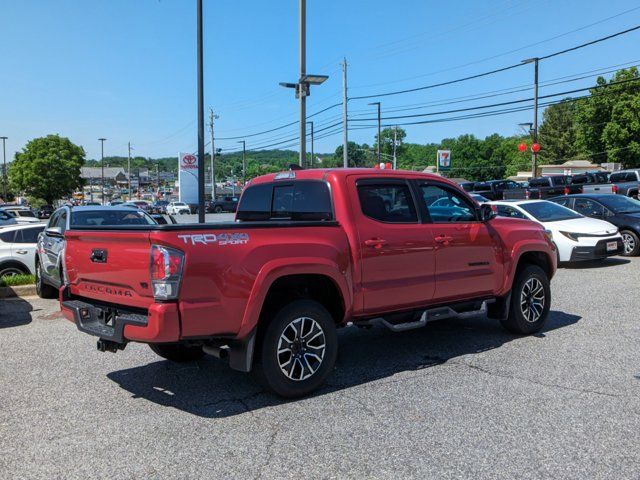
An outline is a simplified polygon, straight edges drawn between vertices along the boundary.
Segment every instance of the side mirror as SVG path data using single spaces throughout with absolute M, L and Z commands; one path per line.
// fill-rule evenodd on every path
M 482 204 L 480 207 L 480 221 L 485 222 L 487 222 L 491 220 L 497 216 L 497 211 L 495 211 L 491 205 L 486 204 Z
M 49 236 L 56 237 L 62 237 L 62 231 L 60 227 L 50 227 L 46 229 L 45 230 L 45 234 Z

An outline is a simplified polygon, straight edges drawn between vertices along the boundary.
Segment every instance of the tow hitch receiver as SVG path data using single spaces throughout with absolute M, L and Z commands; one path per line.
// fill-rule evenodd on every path
M 99 339 L 97 342 L 97 349 L 102 352 L 110 352 L 115 353 L 119 350 L 124 350 L 126 343 L 120 343 L 108 340 L 103 339 Z

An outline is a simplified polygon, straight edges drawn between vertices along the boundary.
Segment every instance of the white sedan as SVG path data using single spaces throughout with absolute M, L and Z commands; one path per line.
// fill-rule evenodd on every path
M 189 205 L 183 202 L 171 202 L 166 208 L 167 214 L 172 215 L 189 214 L 191 213 Z
M 550 231 L 558 251 L 558 261 L 563 262 L 572 262 L 605 258 L 609 256 L 622 254 L 624 248 L 622 238 L 617 227 L 606 221 L 585 217 L 567 208 L 546 200 L 522 200 L 508 201 L 491 201 L 489 204 L 495 206 L 498 216 L 527 219 L 541 224 L 546 230 Z

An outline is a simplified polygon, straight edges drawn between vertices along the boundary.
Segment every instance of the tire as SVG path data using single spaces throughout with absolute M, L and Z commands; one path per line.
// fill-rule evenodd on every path
M 511 332 L 524 335 L 530 334 L 540 331 L 544 326 L 547 320 L 550 308 L 551 296 L 549 280 L 545 272 L 538 266 L 529 264 L 523 267 L 517 274 L 512 288 L 509 313 L 508 317 L 501 321 L 504 328 Z
M 201 347 L 193 346 L 189 346 L 181 344 L 149 344 L 150 349 L 161 357 L 174 362 L 186 362 L 195 361 L 203 357 L 204 353 Z
M 621 233 L 623 240 L 624 247 L 623 256 L 637 256 L 640 252 L 640 239 L 638 235 L 634 232 L 630 230 L 623 230 L 619 233 Z
M 0 267 L 0 278 L 4 276 L 10 276 L 27 274 L 31 273 L 27 269 L 17 264 L 13 263 L 8 263 Z
M 261 383 L 278 395 L 288 398 L 300 397 L 306 395 L 320 387 L 331 372 L 335 364 L 338 348 L 336 327 L 332 317 L 321 304 L 310 300 L 297 300 L 279 310 L 268 325 L 260 343 L 254 371 Z
M 39 297 L 45 299 L 50 299 L 57 298 L 58 292 L 54 287 L 44 282 L 42 275 L 42 268 L 40 262 L 36 262 L 36 270 L 35 274 L 36 280 L 36 292 Z
M 214 211 L 214 213 L 222 213 L 223 210 L 221 206 L 217 205 L 219 206 L 215 206 Z

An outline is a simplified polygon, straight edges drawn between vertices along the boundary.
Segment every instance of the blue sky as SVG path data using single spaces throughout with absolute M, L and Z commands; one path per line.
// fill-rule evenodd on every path
M 196 146 L 196 107 L 195 0 L 29 0 L 4 3 L 0 23 L 0 135 L 8 135 L 7 154 L 12 157 L 31 138 L 56 132 L 85 147 L 89 158 L 100 157 L 98 137 L 106 136 L 105 155 L 126 155 L 126 142 L 131 141 L 137 155 L 155 157 L 176 155 L 180 151 L 193 151 Z M 341 101 L 342 78 L 339 63 L 344 55 L 349 63 L 350 96 L 374 94 L 444 81 L 508 65 L 533 56 L 540 56 L 640 24 L 640 6 L 633 1 L 535 0 L 438 1 L 428 0 L 308 0 L 308 72 L 330 75 L 328 82 L 314 89 L 307 105 L 309 114 Z M 298 69 L 297 0 L 205 1 L 205 108 L 213 107 L 220 116 L 216 124 L 216 137 L 242 136 L 297 121 L 298 106 L 291 91 L 278 86 L 279 81 L 296 81 Z M 620 65 L 640 63 L 640 30 L 627 35 L 540 63 L 540 82 Z M 446 100 L 531 84 L 533 73 L 530 65 L 485 78 L 410 94 L 382 98 L 382 110 Z M 518 132 L 518 123 L 532 120 L 530 111 L 501 116 L 407 127 L 407 141 L 425 143 L 469 132 L 481 137 L 495 132 L 507 135 Z M 247 149 L 279 142 L 284 146 L 295 143 L 296 125 L 266 135 L 247 138 Z M 424 106 L 424 112 L 524 98 L 529 92 L 520 92 L 500 97 L 446 106 Z M 541 95 L 590 86 L 596 74 L 587 79 L 541 88 Z M 355 118 L 366 118 L 375 108 L 367 105 L 373 99 L 348 102 Z M 341 141 L 341 133 L 316 141 L 316 152 L 332 152 Z M 314 117 L 318 130 L 339 120 L 340 107 Z M 374 129 L 349 132 L 353 141 L 373 143 Z M 228 150 L 238 148 L 237 140 L 219 141 L 217 145 Z

